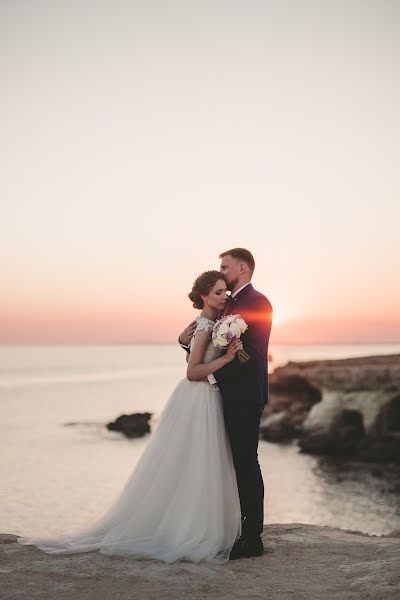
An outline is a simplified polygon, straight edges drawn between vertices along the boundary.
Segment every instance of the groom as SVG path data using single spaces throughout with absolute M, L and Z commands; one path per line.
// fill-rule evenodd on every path
M 252 358 L 247 362 L 242 364 L 238 357 L 208 377 L 210 383 L 217 383 L 221 391 L 226 429 L 229 436 L 238 485 L 242 516 L 242 535 L 235 543 L 230 554 L 231 560 L 243 557 L 261 556 L 264 550 L 261 538 L 263 527 L 264 486 L 257 455 L 260 419 L 268 397 L 268 372 L 267 365 L 268 345 L 272 320 L 272 307 L 268 299 L 262 294 L 254 289 L 251 283 L 255 262 L 251 253 L 243 248 L 235 248 L 224 252 L 220 255 L 221 261 L 220 270 L 224 275 L 231 293 L 222 315 L 240 314 L 248 325 L 248 329 L 241 337 L 244 348 Z M 195 327 L 192 322 L 179 336 L 179 343 L 187 349 Z

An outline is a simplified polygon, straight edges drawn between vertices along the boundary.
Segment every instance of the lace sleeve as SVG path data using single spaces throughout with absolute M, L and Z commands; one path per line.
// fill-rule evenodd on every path
M 190 349 L 193 347 L 193 344 L 196 337 L 196 333 L 199 331 L 203 330 L 207 331 L 207 332 L 212 330 L 215 322 L 206 318 L 202 317 L 198 317 L 200 318 L 197 318 L 197 325 L 189 345 Z
M 205 330 L 207 331 L 211 331 L 214 325 L 214 321 L 212 321 L 204 317 L 199 317 L 197 323 L 196 329 L 195 331 Z

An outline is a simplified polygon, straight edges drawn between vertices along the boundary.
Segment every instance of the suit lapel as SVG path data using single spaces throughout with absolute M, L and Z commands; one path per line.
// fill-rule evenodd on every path
M 235 298 L 229 300 L 226 305 L 223 312 L 223 316 L 227 316 L 232 314 L 236 314 L 238 311 L 237 307 L 243 304 L 248 294 L 254 289 L 250 282 L 244 289 L 239 292 Z

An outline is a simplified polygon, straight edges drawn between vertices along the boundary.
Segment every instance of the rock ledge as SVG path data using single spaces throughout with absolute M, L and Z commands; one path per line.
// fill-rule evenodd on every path
M 270 376 L 270 395 L 260 428 L 261 436 L 268 441 L 277 442 L 298 438 L 300 447 L 304 452 L 352 457 L 367 461 L 400 463 L 400 355 L 383 355 L 348 359 L 293 362 L 278 368 Z
M 178 600 L 189 597 L 193 600 L 208 598 L 221 600 L 249 598 L 267 600 L 322 600 L 398 600 L 400 596 L 400 531 L 384 536 L 370 536 L 363 533 L 305 524 L 273 524 L 265 526 L 263 537 L 267 551 L 263 557 L 233 561 L 223 565 L 181 562 L 169 565 L 157 561 L 110 557 L 95 553 L 60 556 L 50 556 L 32 546 L 21 546 L 16 541 L 16 535 L 0 534 L 2 586 L 2 600 L 29 600 L 36 598 L 43 600 L 114 600 L 160 598 L 164 600 Z

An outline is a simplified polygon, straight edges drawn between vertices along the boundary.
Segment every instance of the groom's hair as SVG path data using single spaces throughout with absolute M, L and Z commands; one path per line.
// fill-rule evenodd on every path
M 250 270 L 251 274 L 253 274 L 255 267 L 255 261 L 253 256 L 249 250 L 242 248 L 234 248 L 224 252 L 219 255 L 219 258 L 223 258 L 225 256 L 229 255 L 233 258 L 235 258 L 244 262 L 247 264 Z

